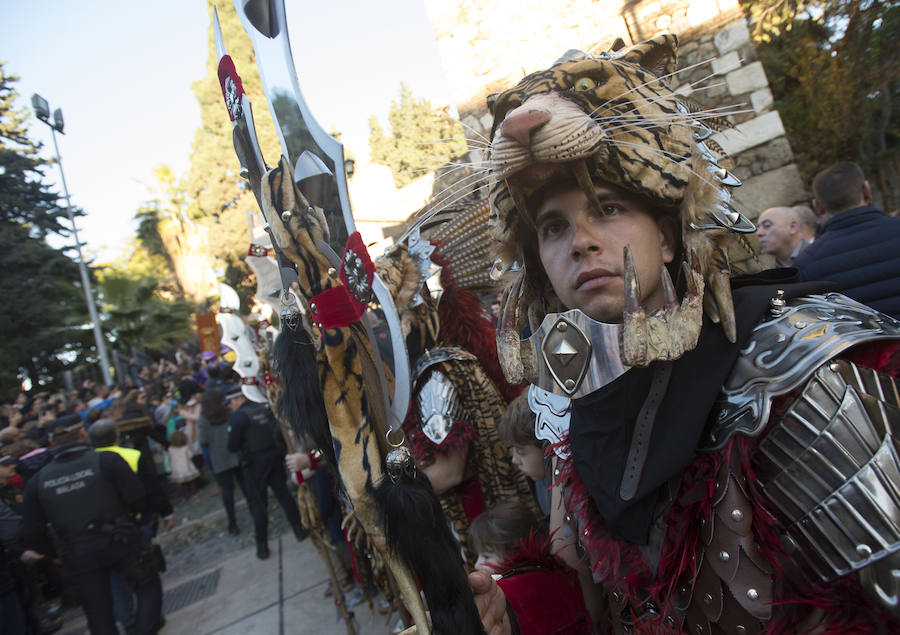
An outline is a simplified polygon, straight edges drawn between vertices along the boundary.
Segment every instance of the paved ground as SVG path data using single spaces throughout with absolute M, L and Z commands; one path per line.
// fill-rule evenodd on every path
M 187 501 L 176 502 L 176 528 L 171 532 L 161 532 L 156 541 L 163 546 L 168 566 L 163 578 L 166 625 L 160 632 L 164 635 L 306 634 L 340 635 L 349 632 L 332 601 L 324 595 L 328 585 L 328 574 L 320 556 L 309 540 L 298 543 L 288 527 L 281 510 L 272 499 L 269 506 L 271 558 L 263 561 L 256 558 L 250 514 L 239 494 L 237 512 L 241 535 L 229 536 L 223 508 L 212 484 L 208 484 Z M 387 618 L 362 603 L 353 608 L 355 632 L 364 635 L 390 633 Z M 66 612 L 63 633 L 67 635 L 83 635 L 87 633 L 84 617 L 78 609 Z

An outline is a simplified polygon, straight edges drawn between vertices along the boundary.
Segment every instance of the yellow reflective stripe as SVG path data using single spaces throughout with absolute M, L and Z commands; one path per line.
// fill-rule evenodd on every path
M 108 447 L 96 448 L 96 451 L 110 451 L 119 454 L 128 464 L 132 471 L 136 473 L 138 469 L 138 462 L 140 455 L 140 451 L 133 449 L 117 446 L 106 446 Z

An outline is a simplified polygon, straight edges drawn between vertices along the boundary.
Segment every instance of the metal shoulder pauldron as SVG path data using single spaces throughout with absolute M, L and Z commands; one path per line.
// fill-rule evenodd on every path
M 425 352 L 418 360 L 413 374 L 414 382 L 427 375 L 427 379 L 419 385 L 415 395 L 416 404 L 421 421 L 423 433 L 435 444 L 440 444 L 448 437 L 455 422 L 465 417 L 465 412 L 455 387 L 449 378 L 437 368 L 430 372 L 436 364 L 450 360 L 468 361 L 476 359 L 472 354 L 459 347 L 440 347 Z
M 841 359 L 820 365 L 781 420 L 770 425 L 751 457 L 765 507 L 778 519 L 780 539 L 789 558 L 788 574 L 817 585 L 854 572 L 866 593 L 896 616 L 900 616 L 900 427 L 900 386 L 896 379 Z
M 716 406 L 717 418 L 701 442 L 700 450 L 716 451 L 724 448 L 730 438 L 737 434 L 755 436 L 760 433 L 769 417 L 772 399 L 800 387 L 817 367 L 855 345 L 878 340 L 900 338 L 900 322 L 837 293 L 801 297 L 773 310 L 774 317 L 757 325 L 743 349 L 724 385 Z

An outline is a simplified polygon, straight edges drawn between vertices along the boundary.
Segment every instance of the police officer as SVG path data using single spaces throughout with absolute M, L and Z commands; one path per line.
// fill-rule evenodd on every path
M 167 531 L 174 528 L 174 515 L 172 506 L 167 495 L 161 486 L 153 461 L 148 452 L 121 446 L 118 425 L 111 419 L 101 418 L 91 424 L 88 430 L 88 440 L 97 452 L 114 452 L 122 457 L 139 478 L 144 486 L 146 511 L 142 516 L 139 528 L 144 538 L 152 549 L 160 549 L 149 542 L 156 533 L 157 517 L 161 517 Z M 131 632 L 136 622 L 136 613 L 133 590 L 124 577 L 118 572 L 113 572 L 110 579 L 113 602 L 113 611 L 116 621 L 125 626 L 126 631 Z
M 27 483 L 24 504 L 25 547 L 39 553 L 48 553 L 51 534 L 56 541 L 63 563 L 63 574 L 72 589 L 76 591 L 93 635 L 114 635 L 118 633 L 114 620 L 110 587 L 110 571 L 119 571 L 132 585 L 138 597 L 137 618 L 135 632 L 141 634 L 156 633 L 159 627 L 162 593 L 157 566 L 152 550 L 147 550 L 133 517 L 145 511 L 144 490 L 140 480 L 121 457 L 113 452 L 95 452 L 84 442 L 84 426 L 77 424 L 56 433 L 53 439 L 56 456 Z
M 228 421 L 229 431 L 228 450 L 239 454 L 246 488 L 249 496 L 248 503 L 254 522 L 258 558 L 265 559 L 270 556 L 267 539 L 268 518 L 267 514 L 268 488 L 272 489 L 299 542 L 306 538 L 306 534 L 302 528 L 298 508 L 287 488 L 287 474 L 284 467 L 285 449 L 278 426 L 267 404 L 256 403 L 246 399 L 239 387 L 227 387 L 226 392 L 231 412 Z

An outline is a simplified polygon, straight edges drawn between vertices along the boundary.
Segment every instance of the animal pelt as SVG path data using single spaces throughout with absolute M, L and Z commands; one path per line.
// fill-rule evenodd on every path
M 302 328 L 292 329 L 283 327 L 274 344 L 275 366 L 282 380 L 284 386 L 290 388 L 283 391 L 278 401 L 278 409 L 299 438 L 310 438 L 331 466 L 338 466 L 324 403 L 324 399 L 319 382 L 316 351 L 306 330 Z
M 402 559 L 418 579 L 430 613 L 434 634 L 439 635 L 451 635 L 483 633 L 480 617 L 467 581 L 464 565 L 458 545 L 449 528 L 440 503 L 427 478 L 421 471 L 417 470 L 415 476 L 404 475 L 395 483 L 386 476 L 375 489 L 374 496 L 378 504 L 381 523 L 390 549 Z

